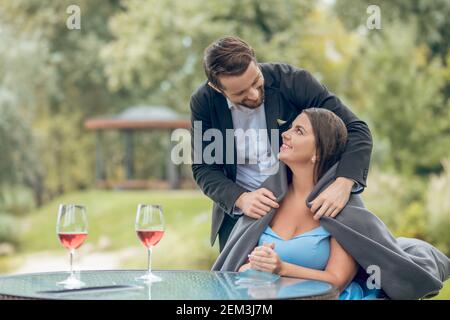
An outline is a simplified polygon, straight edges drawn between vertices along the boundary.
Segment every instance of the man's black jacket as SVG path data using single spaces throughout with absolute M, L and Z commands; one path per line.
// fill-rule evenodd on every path
M 261 63 L 260 67 L 265 81 L 264 85 L 265 95 L 264 100 L 266 120 L 269 138 L 271 129 L 279 129 L 278 141 L 281 141 L 281 133 L 288 129 L 292 122 L 303 109 L 313 107 L 331 110 L 343 120 L 348 130 L 348 142 L 337 170 L 337 177 L 346 177 L 357 181 L 360 185 L 365 186 L 368 172 L 372 147 L 372 139 L 370 131 L 366 123 L 357 118 L 354 113 L 323 85 L 318 82 L 308 71 L 285 64 L 269 63 Z M 226 129 L 233 129 L 232 117 L 225 96 L 213 89 L 205 81 L 192 95 L 190 104 L 192 128 L 191 133 L 192 157 L 194 161 L 192 165 L 193 176 L 200 189 L 210 198 L 214 201 L 210 242 L 213 245 L 224 220 L 225 214 L 231 215 L 236 200 L 244 192 L 249 191 L 235 183 L 236 179 L 236 148 L 234 148 L 234 160 L 227 164 L 224 145 L 221 163 L 208 164 L 203 161 L 196 163 L 194 155 L 202 155 L 204 148 L 213 142 L 202 138 L 205 131 L 212 128 L 220 130 L 225 144 L 226 138 Z M 201 121 L 201 128 L 195 129 L 194 121 Z M 273 151 L 278 155 L 278 146 L 272 145 Z M 286 122 L 279 126 L 278 119 Z M 201 143 L 194 143 L 194 139 L 200 139 Z

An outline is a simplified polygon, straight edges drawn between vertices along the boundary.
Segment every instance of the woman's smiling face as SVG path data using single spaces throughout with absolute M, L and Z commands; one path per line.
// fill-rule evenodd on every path
M 283 144 L 280 148 L 279 159 L 287 164 L 313 163 L 311 161 L 316 157 L 316 144 L 313 129 L 310 120 L 306 114 L 302 113 L 294 120 L 289 130 L 282 133 L 282 140 Z

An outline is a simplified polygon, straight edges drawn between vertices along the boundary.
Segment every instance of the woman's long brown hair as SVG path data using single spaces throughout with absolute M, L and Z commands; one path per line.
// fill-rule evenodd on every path
M 335 163 L 339 161 L 342 154 L 344 152 L 347 141 L 347 130 L 343 121 L 335 114 L 327 109 L 319 108 L 307 108 L 302 111 L 308 118 L 312 126 L 315 138 L 316 150 L 316 163 L 314 171 L 314 183 L 316 183 Z

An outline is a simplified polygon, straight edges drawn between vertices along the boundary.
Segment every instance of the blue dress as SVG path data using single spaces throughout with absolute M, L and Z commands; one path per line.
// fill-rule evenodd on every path
M 319 270 L 325 270 L 330 254 L 330 240 L 331 236 L 329 232 L 321 226 L 309 231 L 296 236 L 288 240 L 282 239 L 274 232 L 270 226 L 267 227 L 259 239 L 258 246 L 262 246 L 265 243 L 275 243 L 275 250 L 282 261 L 308 268 Z M 339 300 L 358 300 L 375 299 L 380 296 L 382 290 L 373 289 L 369 291 L 364 282 L 359 282 L 354 279 L 339 296 Z

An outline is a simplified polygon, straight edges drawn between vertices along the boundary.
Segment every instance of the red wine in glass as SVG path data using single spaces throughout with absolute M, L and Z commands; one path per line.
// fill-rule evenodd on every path
M 151 272 L 151 263 L 152 249 L 162 238 L 164 234 L 164 218 L 161 206 L 157 205 L 153 205 L 139 204 L 138 207 L 136 216 L 135 229 L 138 237 L 143 245 L 147 248 L 148 254 L 148 266 L 147 273 L 137 279 L 148 283 L 161 281 L 162 279 Z
M 138 236 L 144 246 L 148 248 L 154 246 L 159 243 L 164 234 L 164 231 L 158 230 L 154 231 L 142 230 L 136 230 Z
M 65 248 L 69 250 L 70 256 L 70 274 L 68 278 L 58 283 L 58 285 L 63 285 L 67 288 L 78 288 L 84 285 L 75 275 L 73 271 L 73 257 L 76 249 L 77 249 L 82 245 L 86 238 L 88 233 L 88 227 L 86 211 L 85 207 L 81 205 L 71 204 L 62 204 L 59 206 L 57 222 L 56 232 L 61 243 Z
M 64 233 L 59 233 L 58 236 L 62 245 L 67 249 L 72 250 L 78 249 L 84 242 L 87 236 L 87 233 L 72 233 L 68 232 L 66 233 L 62 232 Z

